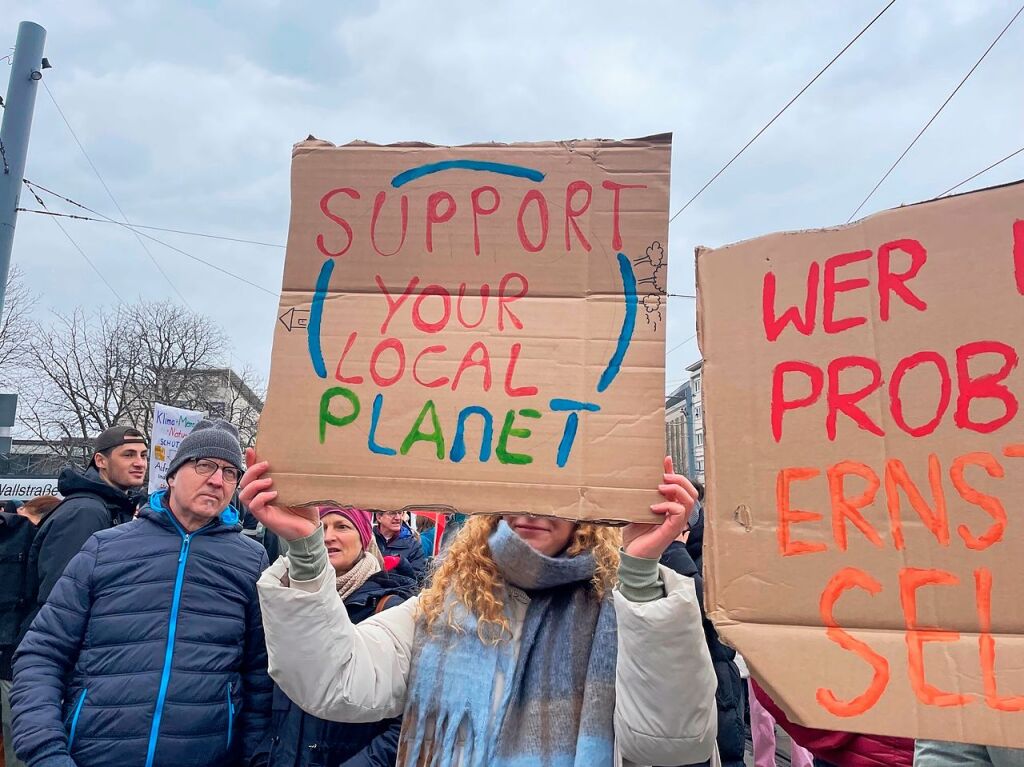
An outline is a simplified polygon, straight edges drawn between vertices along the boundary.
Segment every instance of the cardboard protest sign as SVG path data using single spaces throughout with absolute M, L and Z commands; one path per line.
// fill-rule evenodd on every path
M 177 451 L 181 442 L 204 416 L 204 413 L 155 403 L 151 436 L 151 448 L 149 452 L 149 493 L 167 488 L 166 478 L 167 470 Z
M 268 394 L 257 441 L 259 456 L 269 461 L 282 500 L 292 505 L 326 498 L 374 509 L 441 506 L 471 513 L 522 511 L 581 519 L 650 519 L 663 459 L 664 305 L 670 136 L 634 140 L 463 146 L 332 144 L 314 139 L 298 144 L 292 155 L 292 213 Z
M 1024 433 L 1020 407 L 1024 378 L 1018 359 L 1024 346 L 1024 183 L 882 212 L 848 227 L 767 236 L 715 250 L 698 249 L 699 325 L 703 355 L 709 518 L 707 569 L 708 607 L 719 631 L 745 658 L 772 697 L 800 723 L 836 730 L 1024 747 L 1024 604 L 1020 563 L 1024 548 Z

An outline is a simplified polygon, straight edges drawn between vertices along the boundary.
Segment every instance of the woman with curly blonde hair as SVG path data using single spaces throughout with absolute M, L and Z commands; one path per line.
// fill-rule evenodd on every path
M 258 584 L 272 677 L 286 694 L 310 714 L 331 720 L 363 723 L 404 714 L 397 759 L 398 767 L 616 767 L 620 765 L 678 765 L 707 761 L 715 754 L 715 673 L 705 644 L 693 581 L 658 566 L 658 558 L 684 528 L 697 492 L 666 460 L 661 502 L 650 509 L 663 517 L 661 524 L 631 524 L 621 529 L 527 513 L 469 519 L 421 596 L 354 626 L 347 618 L 324 559 L 323 532 L 313 509 L 277 507 L 268 465 L 250 452 L 241 498 L 264 525 L 289 541 L 289 554 L 265 572 Z

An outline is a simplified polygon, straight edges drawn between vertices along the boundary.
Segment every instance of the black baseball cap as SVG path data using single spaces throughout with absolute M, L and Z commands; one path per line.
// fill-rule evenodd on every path
M 117 425 L 104 430 L 94 441 L 94 454 L 89 466 L 95 465 L 95 453 L 106 451 L 125 444 L 141 444 L 148 447 L 147 439 L 144 434 L 133 427 Z

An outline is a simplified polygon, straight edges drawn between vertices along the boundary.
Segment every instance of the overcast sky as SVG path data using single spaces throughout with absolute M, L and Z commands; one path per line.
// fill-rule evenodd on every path
M 0 1 L 0 35 L 13 47 L 18 21 L 32 19 L 48 29 L 46 82 L 125 213 L 134 222 L 283 244 L 288 226 L 290 146 L 310 134 L 336 142 L 420 140 L 439 144 L 637 136 L 673 131 L 672 206 L 673 213 L 883 7 L 884 1 L 676 2 L 494 2 L 396 0 L 292 3 L 258 0 L 210 2 Z M 1018 8 L 1016 0 L 900 0 L 755 144 L 671 226 L 670 292 L 694 293 L 693 247 L 721 245 L 774 231 L 842 224 Z M 934 196 L 1021 146 L 1024 111 L 1021 89 L 1024 25 L 1022 18 L 1001 41 L 860 215 Z M 250 363 L 267 372 L 277 299 L 150 242 L 150 250 L 191 305 L 225 327 L 233 340 L 233 366 Z M 50 219 L 22 213 L 13 255 L 41 300 L 40 311 L 112 304 L 116 299 Z M 39 90 L 26 177 L 113 217 L 118 213 L 70 135 L 45 90 Z M 69 220 L 64 226 L 125 300 L 176 297 L 132 234 L 112 226 Z M 152 232 L 162 240 L 278 292 L 284 250 Z M 693 300 L 671 299 L 668 329 L 667 388 L 682 380 L 685 366 L 698 358 Z M 1024 177 L 1022 154 L 964 188 L 985 186 Z

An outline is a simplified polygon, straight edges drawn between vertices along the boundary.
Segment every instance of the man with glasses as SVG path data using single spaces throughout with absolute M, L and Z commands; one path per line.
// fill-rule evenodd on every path
M 400 557 L 402 561 L 409 565 L 417 579 L 422 582 L 426 577 L 429 561 L 424 552 L 418 537 L 404 520 L 404 512 L 399 511 L 376 512 L 375 538 L 382 555 Z
M 235 767 L 264 765 L 272 690 L 255 582 L 268 563 L 263 547 L 241 534 L 237 511 L 229 504 L 241 475 L 243 461 L 236 428 L 224 420 L 202 420 L 182 443 L 168 470 L 168 489 L 154 494 L 135 521 L 94 534 L 69 565 L 17 651 L 12 696 L 14 743 L 18 755 L 30 765 L 92 767 L 102 765 L 219 765 Z

